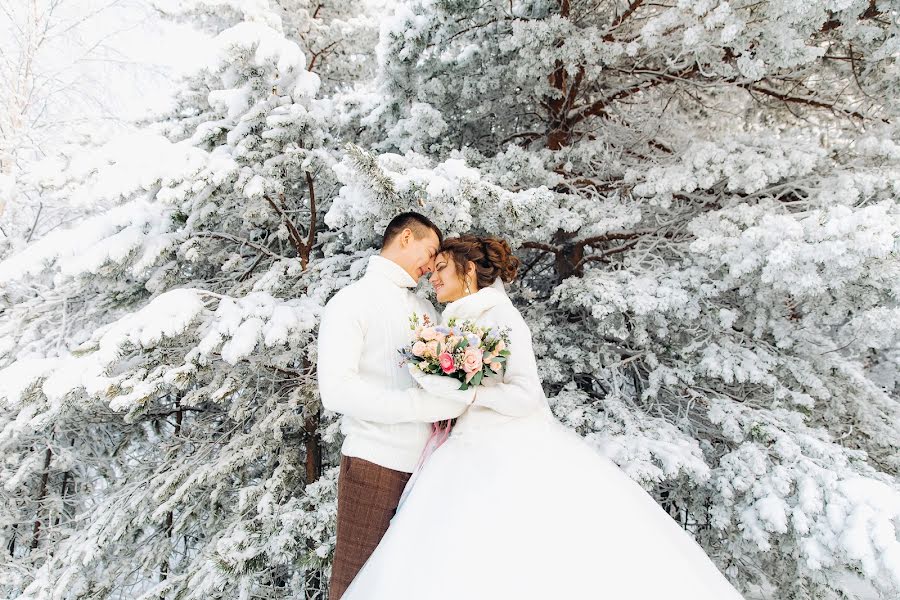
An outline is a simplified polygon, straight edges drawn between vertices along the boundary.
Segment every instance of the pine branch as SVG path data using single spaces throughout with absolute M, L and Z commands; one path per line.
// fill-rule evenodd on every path
M 526 242 L 521 245 L 521 247 L 525 248 L 542 250 L 554 254 L 559 254 L 559 249 L 549 245 L 537 242 Z
M 594 246 L 602 242 L 614 240 L 627 240 L 632 239 L 646 235 L 655 233 L 658 230 L 649 229 L 644 230 L 627 231 L 615 232 L 609 232 L 601 235 L 587 238 L 579 242 L 583 245 Z
M 365 174 L 371 182 L 370 188 L 383 199 L 393 198 L 396 194 L 396 190 L 393 180 L 385 174 L 378 164 L 374 156 L 353 143 L 347 143 L 344 148 L 347 154 L 355 164 L 359 170 Z
M 567 126 L 572 127 L 590 116 L 598 116 L 606 113 L 609 106 L 613 103 L 662 84 L 677 81 L 686 78 L 699 72 L 698 65 L 694 64 L 676 74 L 662 73 L 664 72 L 654 73 L 653 77 L 632 86 L 618 91 L 609 96 L 603 98 L 588 105 L 578 108 L 575 113 L 567 117 Z
M 246 280 L 253 272 L 260 263 L 264 257 L 264 254 L 260 254 L 250 267 L 239 277 L 237 281 L 242 282 Z
M 315 192 L 313 179 L 310 173 L 306 170 L 305 174 L 310 200 L 310 221 L 308 237 L 304 249 L 305 250 L 301 255 L 301 265 L 303 270 L 306 270 L 309 262 L 311 251 L 314 246 L 317 232 L 317 220 Z
M 585 263 L 599 261 L 605 262 L 607 258 L 612 255 L 626 251 L 635 245 L 640 241 L 640 237 L 616 247 L 605 251 L 597 255 L 592 255 L 582 258 L 575 266 L 575 270 L 579 270 Z
M 809 106 L 816 108 L 823 108 L 835 113 L 839 113 L 845 116 L 865 120 L 867 119 L 866 115 L 859 112 L 839 107 L 836 102 L 829 103 L 819 99 L 812 97 L 791 96 L 790 94 L 781 92 L 750 83 L 739 83 L 738 86 L 746 89 L 750 92 L 758 92 L 765 95 L 779 99 L 786 103 L 796 103 Z
M 288 260 L 288 257 L 283 256 L 274 252 L 266 247 L 246 239 L 223 232 L 198 231 L 193 234 L 198 237 L 207 237 L 225 240 L 228 241 L 243 245 L 247 245 L 260 251 L 273 258 Z
M 613 21 L 607 32 L 603 37 L 603 41 L 610 42 L 614 41 L 613 31 L 619 27 L 643 4 L 644 0 L 633 0 L 626 10 Z
M 143 416 L 150 418 L 164 418 L 169 416 L 173 414 L 178 414 L 183 413 L 188 411 L 193 412 L 207 412 L 207 410 L 203 408 L 183 407 L 179 407 L 168 411 L 158 412 L 148 412 Z
M 266 200 L 281 217 L 288 230 L 289 238 L 299 257 L 303 252 L 303 244 L 300 233 L 283 209 L 276 204 L 272 199 L 267 196 L 263 196 Z M 284 201 L 284 196 L 282 193 L 279 198 Z
M 501 147 L 515 139 L 522 138 L 528 138 L 527 142 L 529 143 L 535 139 L 539 138 L 542 134 L 539 132 L 530 131 L 528 132 L 517 133 L 509 136 L 502 140 L 499 144 Z
M 315 65 L 316 60 L 321 56 L 325 54 L 332 48 L 344 40 L 337 40 L 312 54 L 312 57 L 307 67 L 307 71 L 314 72 L 313 69 Z

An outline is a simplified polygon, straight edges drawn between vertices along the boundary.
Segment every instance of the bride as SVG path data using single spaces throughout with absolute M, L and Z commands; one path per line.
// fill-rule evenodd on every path
M 445 241 L 436 259 L 431 280 L 439 302 L 448 302 L 441 320 L 454 318 L 510 329 L 510 354 L 503 378 L 486 378 L 481 386 L 460 392 L 458 380 L 412 371 L 421 386 L 434 395 L 457 398 L 468 406 L 456 422 L 449 439 L 435 451 L 415 477 L 385 536 L 341 599 L 346 600 L 441 600 L 593 598 L 608 600 L 736 600 L 741 598 L 695 541 L 638 485 L 609 460 L 596 453 L 580 437 L 557 422 L 550 411 L 539 380 L 528 327 L 504 291 L 503 283 L 514 279 L 519 263 L 504 240 L 463 236 Z

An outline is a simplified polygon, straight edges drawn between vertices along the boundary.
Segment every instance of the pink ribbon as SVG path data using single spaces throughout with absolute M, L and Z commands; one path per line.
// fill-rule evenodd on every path
M 413 473 L 405 486 L 398 503 L 398 510 L 408 496 L 424 465 L 427 460 L 435 450 L 439 447 L 448 439 L 452 429 L 451 420 L 447 420 L 431 424 L 431 432 L 415 467 Z
M 445 420 L 434 423 L 431 423 L 431 432 L 428 439 L 411 476 L 407 482 L 402 493 L 396 510 L 398 510 L 406 499 L 425 464 L 427 460 L 434 452 L 439 447 L 449 438 L 452 428 L 452 420 Z M 477 389 L 475 394 L 460 417 L 467 412 L 470 407 L 474 404 L 477 396 Z

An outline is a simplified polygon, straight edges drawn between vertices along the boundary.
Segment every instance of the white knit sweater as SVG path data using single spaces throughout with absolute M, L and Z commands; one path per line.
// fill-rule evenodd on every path
M 430 432 L 429 423 L 460 416 L 466 404 L 428 394 L 415 384 L 406 367 L 401 366 L 400 348 L 409 343 L 412 335 L 408 320 L 412 313 L 427 314 L 434 320 L 435 312 L 431 304 L 415 296 L 411 291 L 417 283 L 404 269 L 389 259 L 377 255 L 370 257 L 365 275 L 333 296 L 324 309 L 319 330 L 317 366 L 320 395 L 324 408 L 343 415 L 341 430 L 345 436 L 342 455 L 362 458 L 393 470 L 412 472 Z
M 478 388 L 473 404 L 459 419 L 454 428 L 454 436 L 468 431 L 485 429 L 523 417 L 553 418 L 541 385 L 532 345 L 531 331 L 518 310 L 504 292 L 494 287 L 487 287 L 448 304 L 443 311 L 442 320 L 445 325 L 452 317 L 461 321 L 470 320 L 476 322 L 479 326 L 509 328 L 510 354 L 502 378 L 488 376 Z

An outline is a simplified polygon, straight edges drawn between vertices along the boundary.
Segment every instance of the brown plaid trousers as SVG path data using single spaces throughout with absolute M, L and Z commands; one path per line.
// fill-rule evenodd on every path
M 357 457 L 341 456 L 338 487 L 337 539 L 328 596 L 329 600 L 339 600 L 356 575 L 377 546 L 387 530 L 396 510 L 402 492 L 411 474 L 389 469 Z

